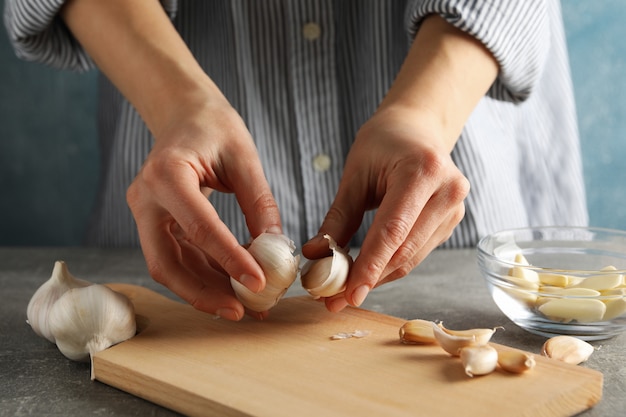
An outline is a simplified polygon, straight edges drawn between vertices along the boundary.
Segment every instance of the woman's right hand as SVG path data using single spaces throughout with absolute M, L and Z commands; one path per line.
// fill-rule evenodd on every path
M 278 209 L 265 178 L 253 141 L 241 118 L 224 98 L 216 98 L 204 105 L 181 108 L 181 118 L 160 131 L 153 148 L 139 173 L 128 190 L 127 199 L 136 221 L 144 255 L 152 277 L 198 309 L 229 319 L 237 320 L 243 317 L 244 310 L 230 286 L 229 277 L 234 277 L 254 292 L 264 288 L 265 279 L 261 268 L 230 232 L 207 199 L 208 194 L 214 191 L 234 193 L 246 218 L 251 235 L 255 237 L 265 231 L 280 233 L 281 227 Z
M 101 70 L 136 108 L 155 138 L 155 143 L 141 170 L 127 192 L 127 199 L 136 221 L 145 258 L 152 276 L 198 309 L 236 320 L 242 318 L 245 310 L 230 288 L 229 275 L 238 280 L 253 291 L 260 291 L 265 285 L 265 278 L 260 267 L 229 231 L 207 199 L 208 194 L 214 190 L 234 193 L 242 210 L 252 238 L 265 231 L 280 232 L 281 228 L 278 209 L 265 178 L 253 141 L 241 118 L 198 64 L 157 0 L 134 2 L 123 0 L 68 0 L 61 11 L 61 15 L 69 29 Z

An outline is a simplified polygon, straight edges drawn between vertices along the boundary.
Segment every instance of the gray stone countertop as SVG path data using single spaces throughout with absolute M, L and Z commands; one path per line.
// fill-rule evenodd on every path
M 0 248 L 0 384 L 0 416 L 173 416 L 178 414 L 96 381 L 89 381 L 89 364 L 73 362 L 63 357 L 54 345 L 36 335 L 26 323 L 26 306 L 33 293 L 50 276 L 55 260 L 65 260 L 74 276 L 98 283 L 121 282 L 144 286 L 173 298 L 172 294 L 151 279 L 139 250 L 76 248 Z M 448 328 L 493 327 L 501 325 L 507 330 L 495 333 L 492 341 L 539 354 L 545 339 L 520 329 L 506 318 L 493 303 L 476 264 L 475 249 L 435 251 L 407 277 L 374 290 L 364 303 L 363 308 L 407 319 L 444 320 Z M 603 399 L 593 408 L 583 413 L 585 417 L 626 415 L 626 333 L 611 339 L 592 343 L 597 349 L 584 366 L 604 373 Z M 304 294 L 297 282 L 286 296 Z

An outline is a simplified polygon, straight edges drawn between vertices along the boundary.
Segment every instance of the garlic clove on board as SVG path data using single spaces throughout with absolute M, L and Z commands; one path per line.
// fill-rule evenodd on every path
M 50 278 L 38 288 L 31 298 L 27 307 L 27 321 L 37 335 L 45 338 L 55 344 L 55 339 L 49 328 L 48 319 L 50 310 L 54 304 L 64 293 L 73 288 L 85 287 L 91 285 L 91 283 L 77 278 L 72 275 L 64 261 L 56 261 Z
M 498 351 L 498 365 L 504 370 L 511 373 L 522 373 L 534 368 L 536 364 L 536 362 L 533 355 L 526 352 L 514 350 L 508 351 Z
M 590 344 L 576 337 L 564 335 L 552 337 L 545 342 L 542 348 L 542 355 L 557 360 L 576 365 L 586 361 L 594 351 L 594 347 Z
M 322 297 L 329 297 L 339 293 L 345 290 L 347 280 L 349 271 L 352 265 L 353 261 L 347 250 L 341 248 L 331 236 L 327 234 L 323 236 L 329 243 L 329 248 L 332 252 L 331 256 L 319 259 L 308 260 L 304 265 L 301 272 L 301 282 L 303 287 L 313 296 L 317 298 Z
M 479 346 L 487 344 L 498 327 L 491 329 L 483 329 L 481 328 L 465 330 L 451 330 L 444 327 L 442 323 L 437 323 L 431 322 L 431 325 L 435 338 L 439 344 L 445 351 L 454 356 L 459 356 L 461 349 L 468 346 Z
M 237 297 L 244 306 L 250 310 L 258 312 L 267 311 L 276 305 L 280 299 L 296 279 L 299 268 L 300 255 L 294 256 L 295 247 L 294 242 L 284 235 L 267 233 L 263 233 L 252 241 L 247 249 L 259 264 L 264 272 L 266 280 L 265 288 L 259 293 L 253 292 L 233 278 L 230 278 L 231 285 Z
M 136 322 L 133 304 L 126 296 L 103 285 L 95 284 L 89 286 L 70 289 L 57 300 L 50 310 L 49 324 L 50 330 L 54 336 L 58 348 L 64 356 L 75 361 L 89 361 L 94 354 L 133 337 L 136 332 Z
M 399 330 L 399 336 L 402 343 L 409 344 L 435 344 L 437 341 L 434 336 L 433 323 L 430 321 L 419 319 L 413 319 L 404 323 Z
M 494 371 L 498 362 L 498 353 L 496 349 L 488 345 L 481 345 L 479 346 L 468 346 L 461 349 L 459 355 L 466 374 L 471 377 L 479 375 L 485 375 Z

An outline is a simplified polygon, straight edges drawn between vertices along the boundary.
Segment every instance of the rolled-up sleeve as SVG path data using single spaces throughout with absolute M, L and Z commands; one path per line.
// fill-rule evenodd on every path
M 416 34 L 423 19 L 432 14 L 438 14 L 451 24 L 479 40 L 493 55 L 499 64 L 500 70 L 497 79 L 488 91 L 488 95 L 495 99 L 516 102 L 524 101 L 532 92 L 540 77 L 550 45 L 550 32 L 546 5 L 544 0 L 409 0 L 406 17 L 407 30 L 413 38 Z
M 79 71 L 86 71 L 96 66 L 77 40 L 73 36 L 58 14 L 66 0 L 5 0 L 4 15 L 4 22 L 11 43 L 17 56 L 21 59 L 38 62 L 60 69 L 65 69 Z M 177 0 L 160 0 L 165 10 L 171 17 L 175 14 L 177 7 Z

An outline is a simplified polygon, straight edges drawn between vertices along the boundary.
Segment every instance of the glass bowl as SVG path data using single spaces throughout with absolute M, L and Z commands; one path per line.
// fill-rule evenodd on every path
M 502 312 L 517 325 L 532 333 L 548 337 L 559 335 L 570 335 L 586 340 L 600 340 L 612 337 L 626 330 L 626 235 L 624 231 L 596 228 L 574 227 L 537 227 L 531 228 L 505 230 L 484 237 L 477 245 L 478 263 L 494 301 Z

